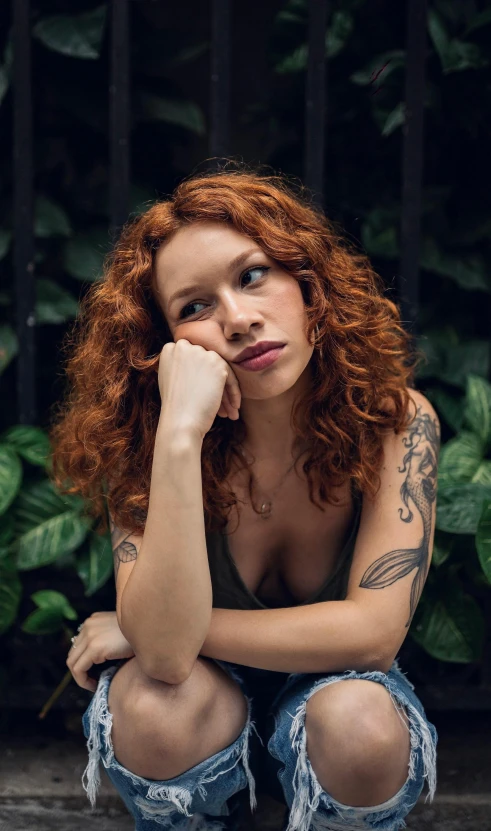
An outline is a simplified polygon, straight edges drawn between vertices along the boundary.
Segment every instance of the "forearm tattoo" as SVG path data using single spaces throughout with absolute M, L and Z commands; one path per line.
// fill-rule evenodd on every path
M 125 563 L 137 559 L 137 550 L 135 544 L 127 540 L 131 534 L 119 530 L 115 525 L 111 515 L 109 520 L 114 563 L 114 569 L 115 581 L 117 578 L 120 562 Z
M 403 466 L 398 472 L 407 472 L 406 478 L 400 489 L 402 499 L 408 511 L 408 517 L 402 517 L 404 508 L 399 508 L 400 519 L 404 522 L 412 522 L 414 516 L 408 504 L 409 496 L 421 515 L 423 523 L 423 538 L 418 548 L 409 549 L 399 549 L 386 553 L 374 562 L 365 572 L 359 587 L 370 589 L 383 589 L 416 570 L 411 588 L 409 617 L 405 628 L 409 627 L 422 591 L 429 567 L 428 557 L 431 528 L 432 509 L 436 499 L 437 483 L 437 467 L 440 441 L 439 423 L 427 413 L 423 413 L 418 405 L 417 415 L 409 430 L 409 435 L 403 438 L 404 445 L 409 448 L 403 460 Z

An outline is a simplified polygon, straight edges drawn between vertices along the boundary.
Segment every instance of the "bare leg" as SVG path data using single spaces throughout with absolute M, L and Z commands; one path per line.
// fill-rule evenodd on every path
M 135 774 L 146 778 L 162 780 L 174 778 L 233 743 L 241 733 L 247 720 L 247 702 L 238 684 L 226 674 L 224 670 L 211 660 L 199 657 L 190 676 L 181 684 L 171 685 L 148 677 L 141 669 L 135 657 L 118 669 L 109 686 L 108 707 L 113 716 L 112 738 L 115 757 L 119 763 Z
M 334 683 L 321 689 L 308 700 L 306 711 L 307 751 L 312 766 L 323 789 L 339 802 L 353 807 L 378 805 L 389 799 L 399 791 L 408 777 L 410 750 L 410 737 L 407 717 L 403 708 L 397 711 L 389 694 L 383 685 L 365 679 L 349 679 Z

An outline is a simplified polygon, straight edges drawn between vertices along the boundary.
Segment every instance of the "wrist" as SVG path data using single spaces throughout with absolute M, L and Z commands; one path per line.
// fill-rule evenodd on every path
M 201 449 L 203 441 L 197 430 L 181 424 L 177 425 L 161 417 L 160 418 L 158 424 L 156 436 L 156 443 L 165 445 L 168 449 L 177 451 L 197 448 Z

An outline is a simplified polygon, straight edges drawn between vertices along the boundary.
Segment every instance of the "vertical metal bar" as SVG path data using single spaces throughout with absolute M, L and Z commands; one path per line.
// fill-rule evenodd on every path
M 401 244 L 401 264 L 398 285 L 399 303 L 403 320 L 409 324 L 414 338 L 418 334 L 420 233 L 422 177 L 423 173 L 423 132 L 426 52 L 427 48 L 426 24 L 427 12 L 427 0 L 408 0 L 407 11 L 407 37 L 405 91 L 405 123 L 403 127 Z
M 110 220 L 111 238 L 116 238 L 128 216 L 130 164 L 129 155 L 129 104 L 130 90 L 129 67 L 129 0 L 112 0 L 111 9 L 111 60 L 109 94 L 110 106 Z
M 30 0 L 12 0 L 13 28 L 13 141 L 14 265 L 16 327 L 19 346 L 17 365 L 17 383 L 18 423 L 23 424 L 35 424 L 37 419 L 35 375 L 35 292 L 34 269 L 33 205 L 32 113 L 31 68 Z
M 230 40 L 231 18 L 230 0 L 212 0 L 212 16 L 211 23 L 212 37 L 211 60 L 209 154 L 212 158 L 208 164 L 209 169 L 218 169 L 220 159 L 230 154 Z
M 313 192 L 313 196 L 319 207 L 323 207 L 324 199 L 325 122 L 327 75 L 326 49 L 325 45 L 326 39 L 328 8 L 327 0 L 308 0 L 308 63 L 306 81 L 305 108 L 305 154 L 304 177 L 306 186 Z

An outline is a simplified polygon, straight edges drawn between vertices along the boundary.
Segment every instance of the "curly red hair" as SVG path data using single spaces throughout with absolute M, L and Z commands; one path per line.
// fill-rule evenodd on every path
M 308 337 L 323 348 L 313 350 L 313 386 L 302 403 L 306 408 L 307 435 L 301 433 L 295 410 L 292 422 L 295 433 L 312 448 L 302 467 L 308 479 L 310 501 L 322 508 L 314 498 L 312 471 L 317 473 L 320 502 L 337 503 L 328 492 L 350 477 L 356 488 L 373 496 L 378 488 L 383 434 L 388 430 L 400 431 L 408 426 L 407 416 L 416 363 L 425 356 L 411 348 L 412 339 L 402 325 L 398 307 L 386 297 L 382 278 L 374 272 L 367 256 L 356 251 L 334 222 L 325 217 L 300 186 L 297 190 L 282 177 L 242 169 L 192 175 L 180 183 L 169 199 L 157 203 L 125 226 L 120 238 L 105 263 L 103 278 L 91 286 L 80 304 L 80 312 L 61 349 L 69 355 L 65 367 L 68 392 L 64 401 L 56 405 L 49 434 L 52 445 L 51 479 L 61 493 L 82 495 L 88 516 L 99 521 L 98 533 L 107 532 L 106 502 L 116 525 L 128 532 L 143 534 L 148 508 L 154 443 L 161 404 L 157 372 L 161 349 L 172 337 L 156 297 L 153 265 L 156 251 L 179 227 L 207 219 L 231 224 L 237 231 L 250 237 L 300 283 L 308 321 Z M 228 512 L 238 501 L 225 484 L 234 456 L 241 466 L 248 465 L 239 450 L 245 435 L 245 423 L 217 417 L 202 446 L 203 505 L 207 532 L 225 528 Z

